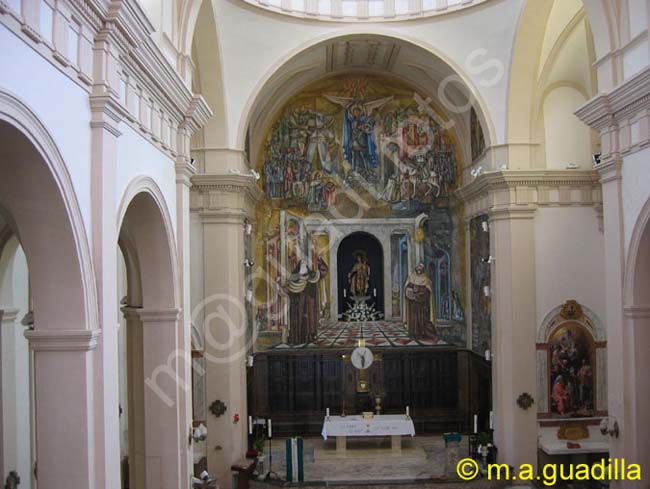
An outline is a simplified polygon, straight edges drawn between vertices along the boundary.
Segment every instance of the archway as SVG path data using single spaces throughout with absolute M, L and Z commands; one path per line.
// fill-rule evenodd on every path
M 625 419 L 618 421 L 624 434 L 624 443 L 623 452 L 626 459 L 633 460 L 642 467 L 650 467 L 650 421 L 647 414 L 650 410 L 650 390 L 648 386 L 647 373 L 650 369 L 650 358 L 648 354 L 650 347 L 650 201 L 647 201 L 638 218 L 631 237 L 626 266 L 624 288 L 624 317 L 623 327 L 626 337 L 623 347 L 624 357 L 622 362 L 623 376 L 626 380 L 625 390 L 626 404 Z M 621 365 L 614 365 L 609 368 L 621 368 Z
M 47 481 L 51 488 L 76 487 L 93 487 L 95 458 L 94 406 L 90 383 L 93 378 L 93 356 L 90 352 L 96 347 L 98 336 L 94 279 L 86 233 L 72 183 L 65 164 L 53 140 L 41 122 L 23 103 L 11 94 L 0 92 L 0 213 L 25 252 L 28 267 L 33 316 L 33 329 L 25 333 L 34 356 L 36 451 L 39 479 Z
M 356 232 L 349 235 L 342 240 L 337 251 L 338 293 L 339 317 L 345 314 L 356 300 L 362 300 L 376 311 L 383 317 L 384 313 L 384 283 L 383 278 L 384 250 L 378 239 L 372 235 L 364 232 Z M 354 288 L 363 288 L 365 292 L 360 296 L 355 293 Z
M 126 411 L 128 419 L 128 487 L 138 489 L 180 487 L 189 475 L 186 433 L 190 425 L 185 408 L 187 391 L 184 366 L 190 363 L 190 353 L 181 351 L 182 326 L 178 320 L 179 313 L 176 283 L 176 259 L 172 227 L 161 192 L 153 181 L 146 177 L 133 182 L 126 191 L 120 210 L 121 223 L 118 243 L 122 254 L 126 281 L 126 294 L 122 302 L 125 351 L 120 352 L 126 359 Z

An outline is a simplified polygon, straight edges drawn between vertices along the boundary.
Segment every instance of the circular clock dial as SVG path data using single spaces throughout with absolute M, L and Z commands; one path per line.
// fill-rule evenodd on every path
M 368 348 L 364 347 L 358 347 L 352 352 L 351 359 L 353 366 L 358 369 L 364 370 L 370 367 L 374 360 L 372 352 Z

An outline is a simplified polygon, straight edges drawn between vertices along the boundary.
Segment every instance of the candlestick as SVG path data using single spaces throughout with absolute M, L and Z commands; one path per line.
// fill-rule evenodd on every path
M 268 437 L 271 438 L 272 438 L 272 423 L 271 419 L 268 419 Z
M 474 429 L 473 433 L 477 433 L 478 431 L 478 415 L 475 414 L 474 417 Z
M 248 416 L 248 432 L 250 436 L 253 432 L 253 430 L 252 417 L 251 416 Z

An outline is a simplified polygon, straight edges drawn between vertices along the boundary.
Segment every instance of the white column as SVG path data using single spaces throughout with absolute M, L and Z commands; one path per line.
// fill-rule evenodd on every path
M 499 461 L 516 467 L 524 463 L 536 466 L 537 454 L 537 403 L 525 410 L 518 406 L 517 399 L 524 391 L 535 397 L 537 382 L 535 352 L 536 311 L 533 209 L 527 206 L 512 206 L 490 211 L 490 240 L 491 254 L 496 258 L 492 271 L 493 308 L 492 313 L 492 347 L 493 351 L 492 378 L 495 442 L 499 450 Z
M 116 212 L 117 207 L 116 186 L 117 141 L 120 135 L 119 126 L 125 115 L 124 110 L 118 100 L 118 54 L 116 48 L 119 42 L 114 31 L 109 27 L 97 33 L 93 50 L 94 83 L 90 97 L 91 119 L 91 146 L 92 168 L 90 181 L 92 202 L 92 253 L 95 272 L 102 339 L 95 355 L 94 392 L 96 407 L 96 458 L 94 462 L 98 487 L 105 489 L 120 489 L 120 477 L 119 378 L 117 364 L 119 360 L 118 331 L 117 268 L 118 236 Z
M 182 480 L 181 459 L 178 454 L 186 451 L 189 444 L 189 427 L 181 417 L 182 406 L 184 399 L 179 396 L 179 385 L 186 389 L 190 389 L 191 385 L 184 385 L 177 366 L 189 359 L 189 352 L 179 352 L 178 347 L 177 334 L 179 309 L 142 309 L 138 313 L 142 322 L 143 357 L 142 362 L 144 378 L 144 417 L 146 489 L 176 489 L 188 486 L 188 480 Z M 187 360 L 182 354 L 187 353 Z
M 616 156 L 618 137 L 613 137 L 610 147 L 614 153 L 614 157 L 600 164 L 597 169 L 601 176 L 603 203 L 605 266 L 605 299 L 607 335 L 607 383 L 608 413 L 617 419 L 622 432 L 619 438 L 609 437 L 611 459 L 627 457 L 631 464 L 635 454 L 633 450 L 626 453 L 625 442 L 628 435 L 632 436 L 637 427 L 631 426 L 626 418 L 629 411 L 627 404 L 631 380 L 625 377 L 625 364 L 632 359 L 631 350 L 634 345 L 625 341 L 626 336 L 623 327 L 623 299 L 622 282 L 624 274 L 624 244 L 621 175 L 621 162 Z M 617 481 L 612 481 L 611 488 L 626 487 Z
M 37 330 L 24 333 L 34 354 L 34 379 L 35 383 L 37 458 L 38 468 L 37 479 L 39 489 L 96 488 L 95 475 L 93 424 L 96 407 L 93 392 L 94 369 L 93 354 L 100 334 L 100 330 L 71 329 Z M 117 414 L 117 404 L 113 409 Z M 116 472 L 113 478 L 119 479 Z
M 221 488 L 231 489 L 231 465 L 243 458 L 247 445 L 247 388 L 245 359 L 248 346 L 245 342 L 246 334 L 244 283 L 244 219 L 248 217 L 252 221 L 254 206 L 262 194 L 252 177 L 228 175 L 197 175 L 192 178 L 198 192 L 203 237 L 204 299 L 200 319 L 204 320 L 206 372 L 206 396 L 208 405 L 217 400 L 223 401 L 227 407 L 227 412 L 218 418 L 208 412 L 208 447 L 220 446 L 218 450 L 208 449 L 208 471 L 217 477 Z M 233 416 L 237 412 L 243 422 L 234 423 Z

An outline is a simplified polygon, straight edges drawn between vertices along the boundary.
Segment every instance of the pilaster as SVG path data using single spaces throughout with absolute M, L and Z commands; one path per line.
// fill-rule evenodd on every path
M 247 446 L 247 428 L 245 422 L 236 423 L 232 416 L 237 413 L 243 421 L 247 419 L 246 354 L 251 345 L 246 344 L 246 333 L 244 267 L 244 218 L 252 219 L 255 207 L 262 193 L 253 177 L 241 175 L 202 175 L 193 175 L 192 210 L 198 212 L 202 221 L 204 294 L 204 299 L 193 313 L 193 318 L 197 325 L 203 325 L 205 340 L 206 396 L 208 405 L 217 400 L 227 403 L 227 412 L 219 417 L 208 414 L 208 471 L 218 478 L 220 486 L 229 489 L 231 485 L 230 466 L 244 456 Z
M 137 313 L 142 324 L 142 343 L 147 346 L 142 351 L 142 367 L 144 378 L 144 395 L 145 485 L 146 489 L 178 489 L 187 485 L 187 480 L 183 479 L 183 456 L 178 455 L 187 452 L 189 427 L 183 425 L 185 420 L 179 414 L 183 408 L 184 400 L 179 395 L 179 385 L 184 389 L 190 388 L 179 374 L 179 365 L 189 362 L 179 350 L 177 334 L 180 309 L 140 309 Z

